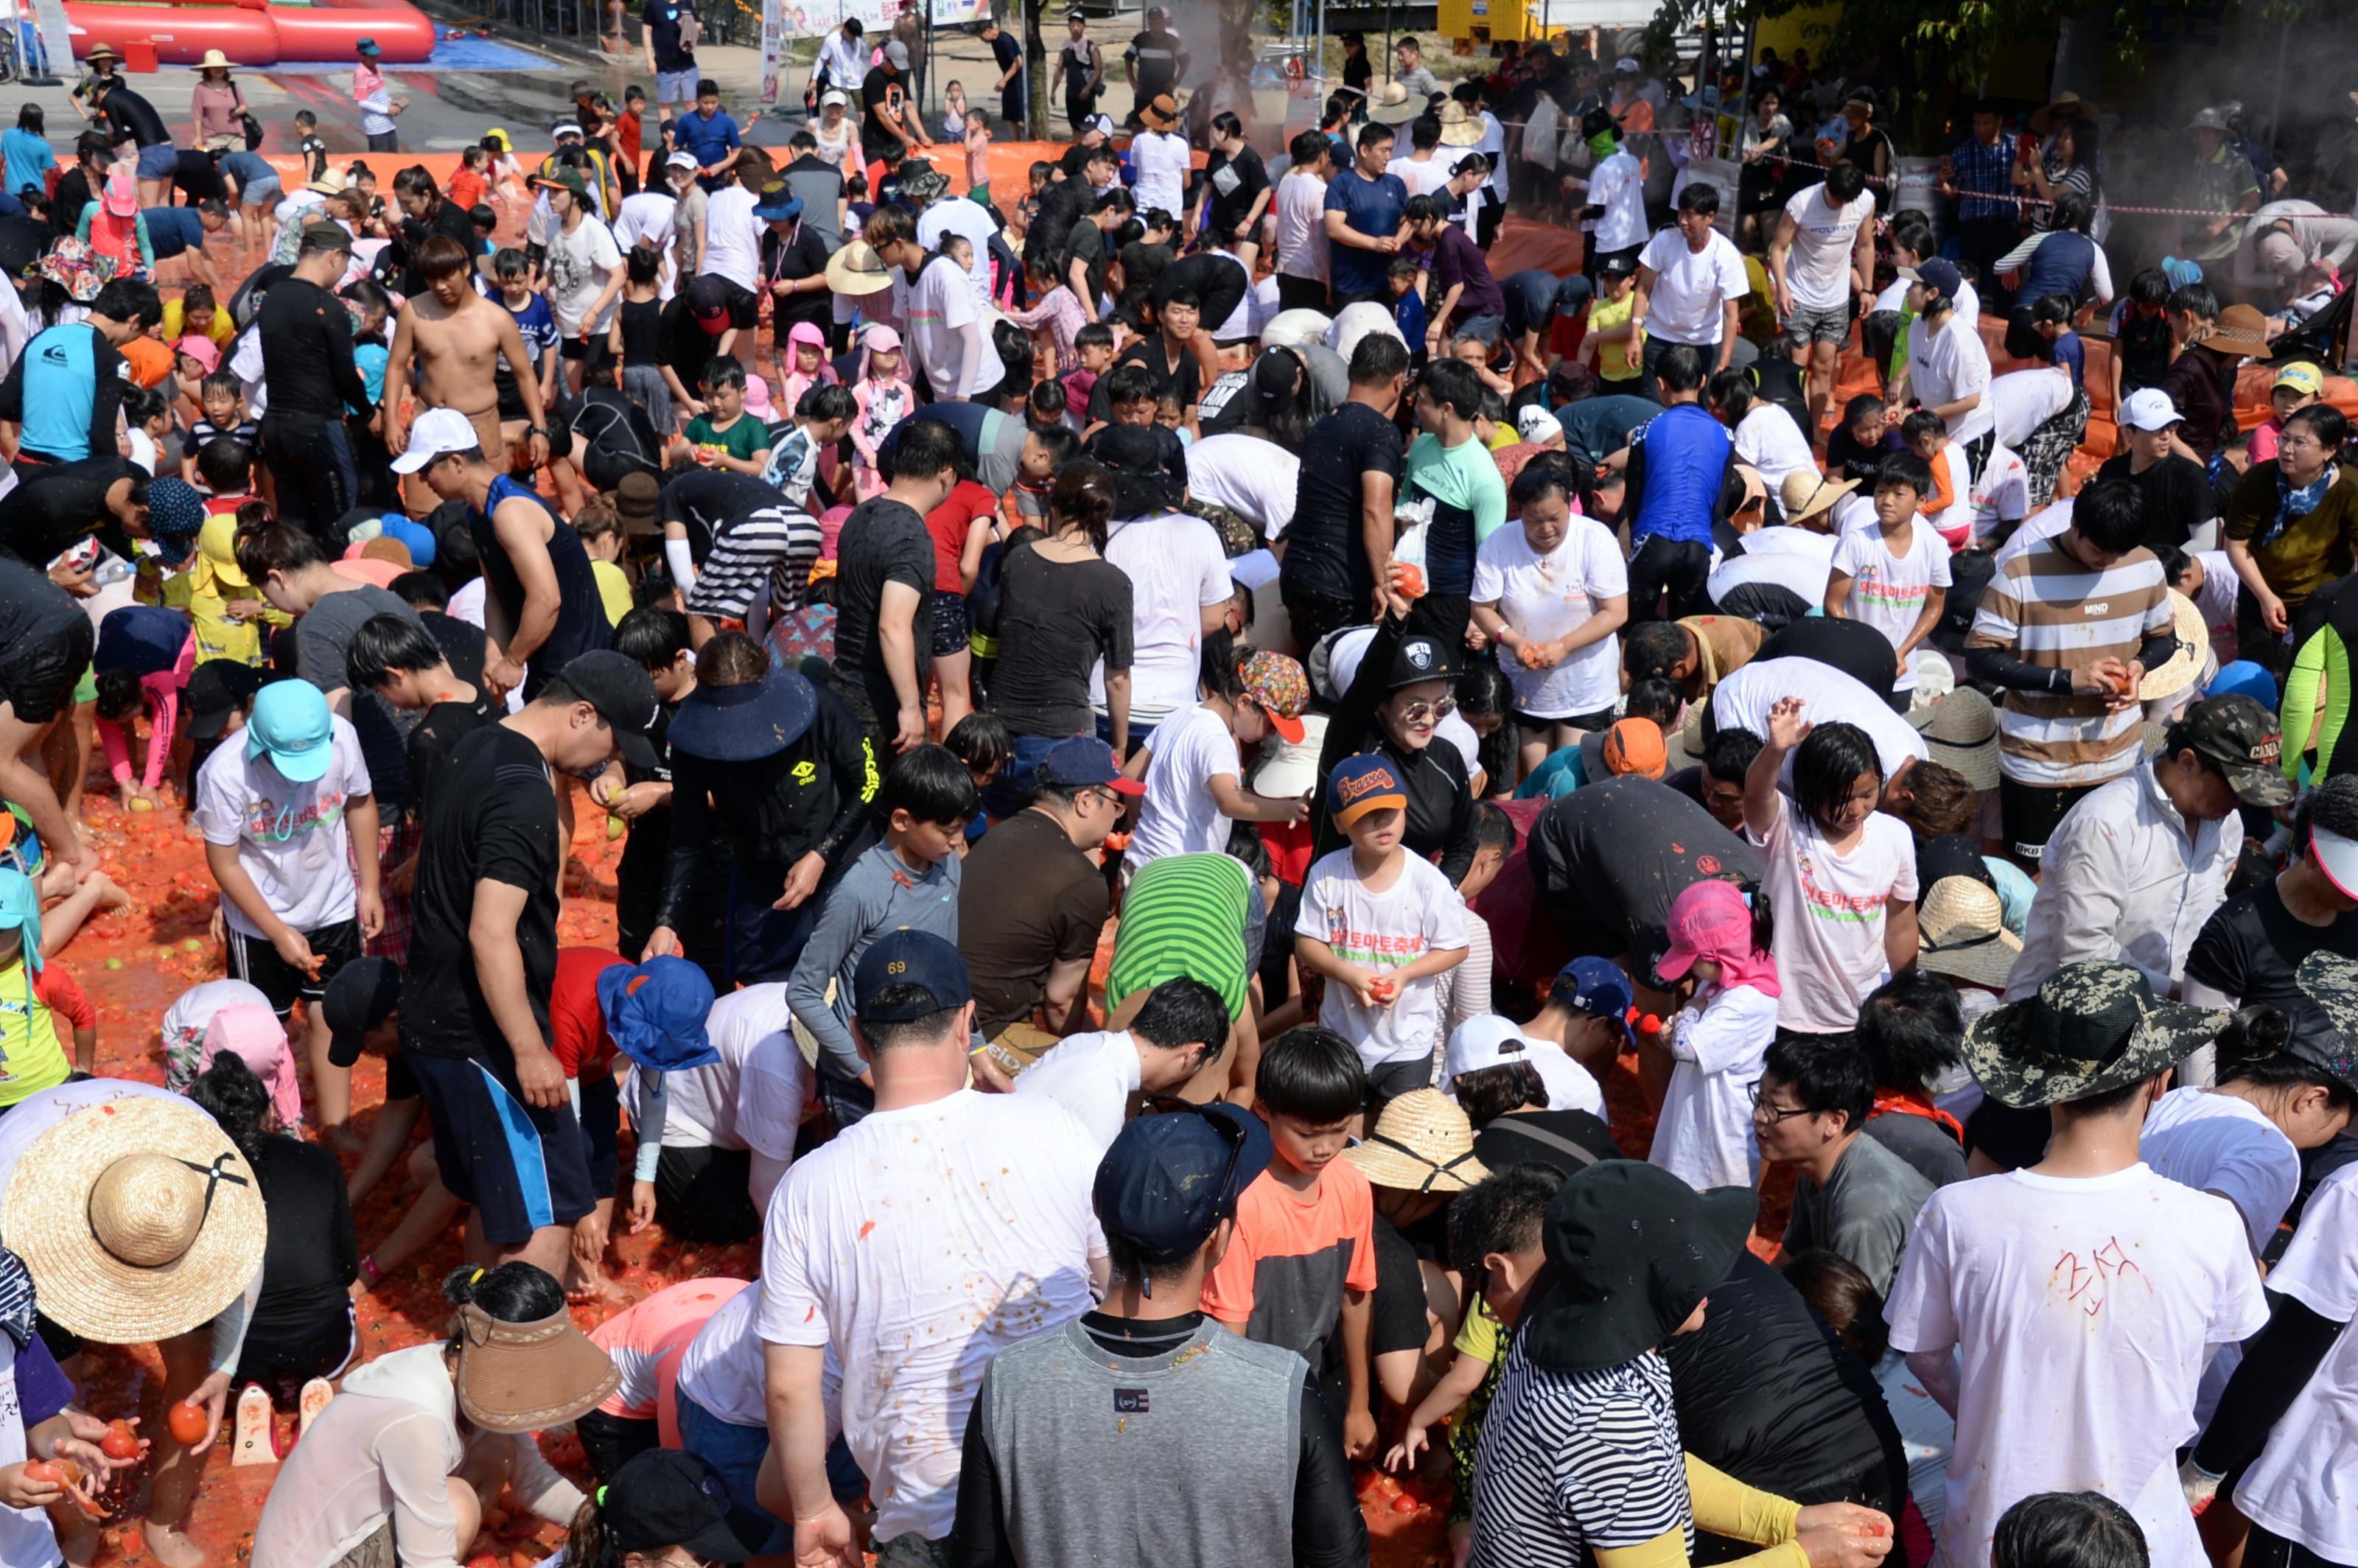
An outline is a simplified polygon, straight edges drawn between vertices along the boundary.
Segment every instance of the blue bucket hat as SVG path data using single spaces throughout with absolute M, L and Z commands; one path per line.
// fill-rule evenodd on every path
M 2253 661 L 2238 659 L 2222 667 L 2203 694 L 2207 697 L 2233 695 L 2247 696 L 2273 713 L 2277 709 L 2278 698 L 2277 682 L 2266 667 Z
M 175 567 L 184 565 L 194 552 L 207 515 L 202 499 L 191 485 L 178 478 L 168 476 L 153 480 L 148 487 L 149 535 L 167 563 Z
M 27 875 L 13 869 L 0 869 L 0 930 L 14 929 L 21 933 L 21 953 L 29 974 L 37 975 L 44 968 L 40 948 L 40 905 L 38 887 Z
M 684 958 L 664 955 L 635 967 L 617 964 L 599 973 L 595 988 L 607 1031 L 620 1051 L 639 1065 L 661 1073 L 682 1071 L 719 1062 L 719 1055 L 710 1044 L 705 1022 L 715 1002 L 715 991 L 705 971 Z
M 246 727 L 248 759 L 267 756 L 273 767 L 290 783 L 314 783 L 326 773 L 333 754 L 332 716 L 323 693 L 307 680 L 287 679 L 265 686 L 255 696 Z

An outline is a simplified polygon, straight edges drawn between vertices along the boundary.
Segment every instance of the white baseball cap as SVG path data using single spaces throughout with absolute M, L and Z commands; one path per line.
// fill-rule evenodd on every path
M 693 155 L 684 151 L 674 151 L 666 157 L 666 167 L 686 168 L 693 170 L 700 167 Z
M 480 449 L 482 441 L 471 421 L 465 415 L 449 408 L 433 408 L 422 413 L 411 427 L 405 451 L 390 463 L 395 473 L 415 474 L 443 456 Z
M 1459 1076 L 1492 1067 L 1533 1060 L 1533 1044 L 1512 1022 L 1494 1013 L 1470 1018 L 1453 1033 L 1446 1043 L 1442 1089 L 1450 1093 Z
M 2147 388 L 2132 393 L 2124 400 L 2118 415 L 2119 424 L 2148 432 L 2163 430 L 2182 421 L 2182 416 L 2167 393 L 2158 388 Z
M 849 102 L 847 94 L 839 90 L 830 89 L 820 99 L 821 107 L 833 106 L 848 106 Z
M 1525 406 L 1517 416 L 1516 428 L 1525 443 L 1543 445 L 1561 438 L 1564 433 L 1561 422 L 1553 413 L 1538 403 Z

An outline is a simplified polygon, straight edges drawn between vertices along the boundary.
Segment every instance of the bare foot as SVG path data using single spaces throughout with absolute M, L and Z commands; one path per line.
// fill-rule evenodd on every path
M 606 1303 L 620 1304 L 629 1301 L 629 1292 L 606 1275 L 599 1265 L 585 1265 L 579 1258 L 569 1259 L 565 1288 L 568 1303 L 575 1304 Z
M 143 1537 L 147 1551 L 163 1568 L 201 1568 L 206 1560 L 202 1552 L 185 1533 L 151 1519 L 143 1521 Z
M 365 1146 L 365 1139 L 347 1123 L 339 1123 L 331 1126 L 323 1126 L 319 1130 L 317 1141 L 320 1145 L 340 1155 L 355 1154 L 362 1152 Z
M 111 910 L 127 907 L 133 903 L 132 895 L 102 871 L 94 874 L 84 886 L 96 890 L 97 907 L 103 910 Z

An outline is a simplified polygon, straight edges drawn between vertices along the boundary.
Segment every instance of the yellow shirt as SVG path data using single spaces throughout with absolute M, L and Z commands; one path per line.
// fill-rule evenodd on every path
M 162 336 L 167 342 L 172 342 L 186 335 L 184 308 L 182 299 L 175 298 L 165 303 L 161 329 Z M 226 347 L 235 336 L 235 329 L 226 309 L 215 307 L 207 336 L 218 345 Z
M 0 1106 L 12 1106 L 28 1096 L 64 1082 L 71 1070 L 61 1045 L 49 1011 L 34 991 L 32 975 L 21 958 L 0 971 Z
M 1629 325 L 1637 293 L 1633 287 L 1617 302 L 1600 294 L 1591 301 L 1588 330 L 1592 335 L 1612 330 Z M 1626 362 L 1626 344 L 1618 341 L 1601 344 L 1597 355 L 1599 379 L 1617 384 L 1634 382 L 1641 375 L 1640 370 L 1630 368 Z M 1637 336 L 1641 348 L 1646 338 L 1641 327 Z
M 591 568 L 610 625 L 617 625 L 635 607 L 628 576 L 615 563 L 592 559 Z

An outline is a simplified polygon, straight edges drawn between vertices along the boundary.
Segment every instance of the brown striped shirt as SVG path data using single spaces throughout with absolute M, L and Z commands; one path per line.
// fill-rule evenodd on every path
M 2162 568 L 2150 551 L 2138 547 L 2102 572 L 2093 571 L 2060 548 L 2060 535 L 2044 541 L 1999 567 L 1979 606 L 1966 646 L 2001 649 L 2028 665 L 2074 671 L 2107 657 L 2133 661 L 2147 639 L 2170 628 L 2172 613 Z M 2113 713 L 2101 694 L 2046 694 L 2007 689 L 2001 712 L 2001 774 L 2020 783 L 2051 788 L 2093 785 L 2125 773 L 2138 759 L 2142 713 L 2136 705 Z

